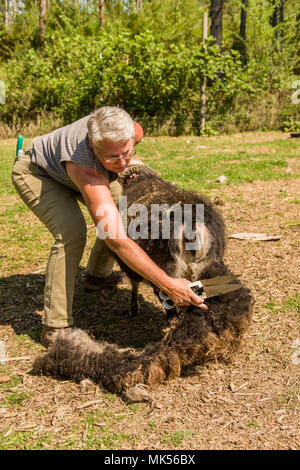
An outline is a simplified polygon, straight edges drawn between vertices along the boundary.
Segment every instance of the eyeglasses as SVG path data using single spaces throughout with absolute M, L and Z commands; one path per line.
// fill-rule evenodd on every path
M 107 158 L 108 157 L 103 157 L 98 150 L 97 150 L 94 145 L 94 150 L 95 150 L 97 155 L 101 157 L 105 162 L 109 163 L 116 162 L 122 159 L 128 160 L 136 154 L 136 151 L 134 147 L 130 153 L 129 150 L 127 154 L 127 152 L 122 154 L 119 156 L 114 156 Z

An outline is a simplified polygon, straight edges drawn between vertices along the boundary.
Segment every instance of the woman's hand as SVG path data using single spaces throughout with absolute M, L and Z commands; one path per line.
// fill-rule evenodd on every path
M 163 289 L 163 290 L 176 305 L 181 306 L 187 306 L 191 304 L 204 310 L 207 310 L 208 308 L 204 303 L 204 299 L 196 295 L 189 286 L 190 282 L 186 279 L 182 278 L 174 278 L 170 277 L 170 281 L 168 287 Z

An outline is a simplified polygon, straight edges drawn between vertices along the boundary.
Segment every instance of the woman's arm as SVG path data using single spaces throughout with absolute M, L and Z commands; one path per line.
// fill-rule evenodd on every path
M 190 281 L 183 279 L 173 278 L 169 276 L 157 265 L 150 258 L 135 242 L 128 237 L 124 229 L 119 212 L 110 194 L 109 185 L 107 178 L 91 168 L 72 162 L 66 162 L 66 170 L 70 178 L 77 186 L 82 194 L 90 214 L 99 232 L 107 236 L 104 240 L 108 247 L 113 251 L 132 269 L 149 281 L 168 294 L 175 304 L 182 306 L 192 304 L 207 310 L 207 306 L 203 304 L 203 299 L 199 297 L 190 289 L 188 285 Z

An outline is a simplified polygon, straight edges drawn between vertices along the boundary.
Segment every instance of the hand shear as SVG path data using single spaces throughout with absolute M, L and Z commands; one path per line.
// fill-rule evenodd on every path
M 225 276 L 220 276 L 208 279 L 203 279 L 189 284 L 189 287 L 194 291 L 197 296 L 204 298 L 208 298 L 221 295 L 227 293 L 240 289 L 242 286 L 238 281 L 237 276 L 233 275 L 227 275 Z M 177 306 L 172 301 L 161 289 L 158 294 L 164 308 L 168 310 L 172 309 Z

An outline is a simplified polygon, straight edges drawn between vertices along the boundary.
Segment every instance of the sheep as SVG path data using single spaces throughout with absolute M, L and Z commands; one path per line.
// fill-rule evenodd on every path
M 243 287 L 239 290 L 206 300 L 208 307 L 207 311 L 192 306 L 185 308 L 179 316 L 173 319 L 166 329 L 162 341 L 147 345 L 144 349 L 122 348 L 104 341 L 98 342 L 91 339 L 86 332 L 78 329 L 71 330 L 67 329 L 55 334 L 55 339 L 50 349 L 43 355 L 37 357 L 33 365 L 33 369 L 42 373 L 77 380 L 88 378 L 93 380 L 114 393 L 125 393 L 139 383 L 150 387 L 165 381 L 179 376 L 184 366 L 203 363 L 216 358 L 229 361 L 240 345 L 244 334 L 250 323 L 252 314 L 253 302 L 249 289 Z M 230 274 L 226 266 L 215 262 L 202 272 L 206 277 Z
M 140 350 L 132 348 L 121 348 L 116 344 L 93 341 L 84 330 L 68 329 L 55 333 L 53 344 L 46 353 L 37 357 L 33 364 L 33 369 L 41 373 L 77 380 L 90 378 L 112 392 L 129 396 L 134 387 L 141 385 L 151 386 L 179 376 L 184 366 L 202 363 L 212 359 L 219 358 L 228 361 L 239 348 L 245 332 L 250 325 L 254 303 L 249 289 L 244 286 L 235 291 L 205 300 L 208 311 L 192 306 L 181 308 L 175 317 L 170 318 L 163 339 Z M 129 202 L 151 203 L 164 201 L 169 204 L 179 203 L 204 204 L 205 224 L 203 242 L 199 250 L 190 253 L 185 249 L 187 241 L 183 227 L 181 227 L 183 236 L 177 240 L 159 240 L 140 239 L 136 240 L 152 259 L 170 275 L 185 276 L 192 281 L 232 274 L 223 261 L 225 245 L 225 230 L 222 218 L 209 201 L 196 193 L 184 191 L 158 177 L 150 168 L 132 168 L 120 178 Z M 137 289 L 142 278 L 127 267 L 122 261 L 118 260 L 122 268 L 130 278 L 133 286 L 132 314 L 138 313 L 137 298 Z M 139 174 L 134 180 L 129 177 L 133 174 Z M 193 227 L 198 231 L 196 219 Z
M 123 188 L 123 194 L 127 199 L 127 207 L 133 206 L 146 208 L 146 220 L 144 224 L 146 228 L 146 238 L 138 234 L 135 241 L 150 257 L 150 258 L 170 276 L 187 278 L 192 282 L 200 279 L 201 271 L 214 261 L 222 262 L 225 249 L 225 227 L 221 215 L 207 198 L 193 191 L 186 191 L 159 177 L 154 170 L 144 165 L 133 165 L 119 176 L 119 181 Z M 138 298 L 138 287 L 143 278 L 131 269 L 113 253 L 122 269 L 130 279 L 132 286 L 132 292 L 131 307 L 129 312 L 130 316 L 137 316 L 140 309 Z M 192 224 L 189 228 L 184 222 L 183 214 L 188 209 Z M 161 208 L 161 218 L 153 220 L 153 208 Z M 125 222 L 129 228 L 135 214 L 131 215 L 126 211 Z M 163 238 L 163 223 L 169 224 L 170 230 L 166 232 L 167 238 Z M 199 220 L 197 210 L 200 206 L 204 208 L 203 220 Z M 194 236 L 195 249 L 190 249 L 191 236 Z M 153 239 L 152 227 L 158 228 L 156 234 L 157 238 Z M 167 317 L 171 317 L 174 312 L 166 310 Z M 179 208 L 179 219 L 174 215 Z M 154 291 L 158 296 L 158 289 L 153 285 Z

